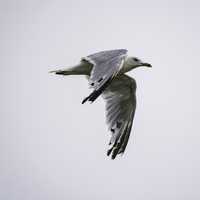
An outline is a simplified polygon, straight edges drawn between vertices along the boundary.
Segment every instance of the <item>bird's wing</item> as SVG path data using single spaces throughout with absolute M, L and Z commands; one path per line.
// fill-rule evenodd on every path
M 124 152 L 130 135 L 131 129 L 136 107 L 136 84 L 135 80 L 130 77 L 126 75 L 120 75 L 115 78 L 112 82 L 105 90 L 102 95 L 106 102 L 106 120 L 110 130 L 112 134 L 111 139 L 109 144 L 112 147 L 108 150 L 107 155 L 109 156 L 112 152 L 111 156 L 113 160 L 116 156 L 116 155 Z
M 117 75 L 121 68 L 123 64 L 125 58 L 127 54 L 127 50 L 123 49 L 120 49 L 116 50 L 104 51 L 94 54 L 90 55 L 86 57 L 82 58 L 82 60 L 85 60 L 94 65 L 93 66 L 90 76 L 89 81 L 89 83 L 94 90 L 88 97 L 84 99 L 82 103 L 85 103 L 87 100 L 93 102 L 105 89 L 111 82 L 113 78 Z

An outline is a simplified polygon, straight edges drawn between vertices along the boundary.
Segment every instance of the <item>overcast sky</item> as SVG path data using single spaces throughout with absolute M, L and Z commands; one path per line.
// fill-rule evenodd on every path
M 104 200 L 112 199 L 124 200 L 200 200 L 200 194 L 200 151 L 200 77 L 200 39 L 200 14 L 199 10 L 200 4 L 198 0 L 172 0 L 162 1 L 158 0 L 144 1 L 126 0 L 122 1 L 72 0 L 59 1 L 35 0 L 30 1 L 26 0 L 3 0 L 0 4 L 0 20 L 1 24 L 0 37 L 0 86 L 1 90 L 0 111 L 0 199 L 7 200 Z M 86 77 L 70 76 L 66 77 L 51 75 L 48 71 L 76 64 L 81 57 L 103 50 L 108 50 L 117 48 L 127 48 L 130 56 L 136 56 L 152 64 L 153 69 L 139 68 L 128 73 L 137 80 L 137 108 L 131 136 L 124 156 L 118 157 L 114 161 L 106 156 L 107 145 L 110 137 L 105 121 L 104 101 L 100 98 L 93 104 L 87 104 L 81 105 L 81 101 L 90 93 Z

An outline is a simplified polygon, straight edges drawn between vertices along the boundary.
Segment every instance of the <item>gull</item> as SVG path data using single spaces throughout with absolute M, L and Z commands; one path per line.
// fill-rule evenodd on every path
M 82 104 L 88 101 L 93 103 L 101 94 L 106 103 L 106 121 L 108 125 L 109 130 L 111 133 L 111 138 L 109 144 L 110 148 L 108 149 L 107 154 L 109 156 L 113 159 L 119 154 L 124 154 L 130 135 L 135 112 L 136 106 L 136 81 L 125 73 L 135 68 L 143 66 L 147 67 L 151 67 L 151 64 L 142 61 L 136 57 L 131 57 L 127 56 L 127 49 L 116 49 L 114 50 L 109 50 L 103 51 L 81 58 L 80 63 L 72 67 L 59 70 L 55 70 L 50 72 L 60 75 L 86 75 L 89 81 L 89 84 L 93 91 L 89 96 L 82 100 Z

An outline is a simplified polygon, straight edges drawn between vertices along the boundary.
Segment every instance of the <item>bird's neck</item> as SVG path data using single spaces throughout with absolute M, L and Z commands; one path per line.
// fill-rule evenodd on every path
M 130 65 L 126 62 L 125 61 L 120 72 L 120 74 L 126 73 L 127 72 L 133 69 L 134 67 Z

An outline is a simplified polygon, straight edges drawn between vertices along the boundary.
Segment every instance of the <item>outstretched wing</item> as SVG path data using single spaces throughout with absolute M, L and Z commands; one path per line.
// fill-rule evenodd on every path
M 136 107 L 136 94 L 135 96 L 136 88 L 136 84 L 135 80 L 130 77 L 126 75 L 121 75 L 116 77 L 103 93 L 102 95 L 106 102 L 106 120 L 110 130 L 112 134 L 111 139 L 109 144 L 112 147 L 108 150 L 107 155 L 109 156 L 112 152 L 111 156 L 113 160 L 116 156 L 116 155 L 124 152 L 127 145 L 131 130 Z
M 121 68 L 123 64 L 125 58 L 127 54 L 127 50 L 123 49 L 120 49 L 116 50 L 104 51 L 94 54 L 90 55 L 86 57 L 82 58 L 82 60 L 85 60 L 92 64 L 93 66 L 90 76 L 89 81 L 89 83 L 94 90 L 88 97 L 84 99 L 82 103 L 85 103 L 87 100 L 93 102 L 105 89 L 111 82 L 113 78 L 117 75 Z

